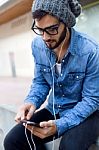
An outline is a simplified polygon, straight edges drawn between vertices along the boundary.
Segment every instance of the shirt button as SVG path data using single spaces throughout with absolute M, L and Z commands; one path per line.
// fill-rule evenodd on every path
M 65 97 L 64 93 L 62 96 Z
M 64 62 L 64 59 L 61 61 Z
M 63 74 L 60 75 L 63 76 Z
M 62 107 L 60 106 L 59 104 L 58 108 Z
M 59 86 L 62 87 L 61 83 Z
M 80 76 L 76 76 L 77 80 L 79 77 Z
M 46 69 L 43 70 L 46 71 Z

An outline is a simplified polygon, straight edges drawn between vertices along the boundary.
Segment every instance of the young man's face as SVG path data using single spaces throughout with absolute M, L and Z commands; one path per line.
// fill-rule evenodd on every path
M 53 49 L 57 48 L 62 42 L 65 38 L 66 36 L 66 29 L 65 25 L 61 22 L 60 22 L 54 17 L 50 15 L 45 15 L 42 19 L 38 20 L 36 18 L 35 23 L 35 27 L 39 29 L 41 31 L 39 32 L 43 34 L 41 35 L 44 41 L 48 47 L 48 48 Z M 45 29 L 44 31 L 41 29 Z

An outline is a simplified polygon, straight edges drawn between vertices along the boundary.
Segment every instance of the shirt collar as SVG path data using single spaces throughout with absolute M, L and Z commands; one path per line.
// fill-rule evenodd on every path
M 75 55 L 77 48 L 77 42 L 78 36 L 77 38 L 77 33 L 74 28 L 71 28 L 71 36 L 70 43 L 68 48 L 68 52 L 69 52 L 73 55 Z

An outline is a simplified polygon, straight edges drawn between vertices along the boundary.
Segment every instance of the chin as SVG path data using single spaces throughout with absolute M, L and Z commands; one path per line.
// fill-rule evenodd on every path
M 50 49 L 55 49 L 55 46 L 46 46 Z
M 51 44 L 46 44 L 49 49 L 53 49 L 54 46 L 50 45 Z
M 58 47 L 57 44 L 49 44 L 45 42 L 45 43 L 49 49 L 54 49 Z

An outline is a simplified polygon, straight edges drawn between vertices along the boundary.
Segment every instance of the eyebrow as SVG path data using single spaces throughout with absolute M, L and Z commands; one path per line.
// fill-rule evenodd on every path
M 58 23 L 53 25 L 43 28 L 45 29 L 48 29 L 59 25 L 61 23 Z M 39 29 L 44 29 L 39 27 L 35 25 L 35 27 L 37 27 Z

